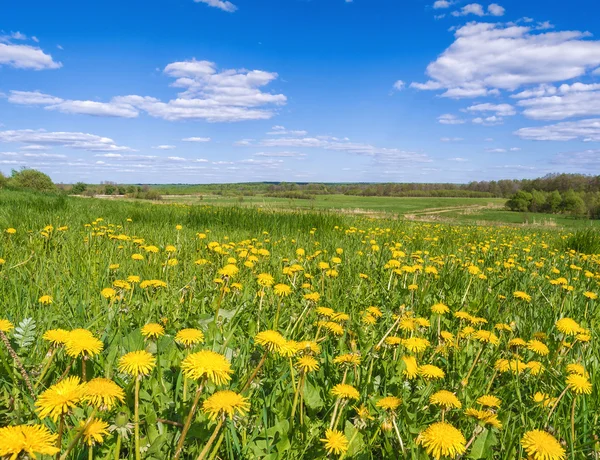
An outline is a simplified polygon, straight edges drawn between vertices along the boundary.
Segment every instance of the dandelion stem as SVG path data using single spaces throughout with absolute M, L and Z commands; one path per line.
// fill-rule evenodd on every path
M 474 369 L 483 351 L 484 347 L 483 345 L 482 345 L 471 367 L 468 372 L 466 377 L 461 382 L 463 386 L 467 385 L 472 372 Z
M 177 445 L 175 454 L 172 460 L 177 460 L 180 456 L 183 449 L 185 438 L 188 432 L 200 398 L 203 387 L 204 382 L 202 381 L 199 385 L 194 398 L 193 403 L 185 423 L 180 437 Z
M 56 460 L 59 460 L 60 456 L 60 451 L 62 448 L 62 439 L 64 427 L 64 414 L 61 414 L 59 424 L 58 436 L 57 441 L 57 446 L 55 446 L 59 449 L 55 456 Z
M 120 459 L 120 455 L 122 438 L 120 431 L 117 435 L 117 439 L 116 443 L 114 456 L 114 460 L 118 460 Z
M 49 368 L 52 363 L 57 349 L 53 347 L 50 356 L 40 374 L 40 376 L 33 389 L 37 389 L 43 380 Z
M 290 419 L 293 424 L 295 413 L 296 408 L 298 401 L 298 397 L 301 390 L 301 385 L 303 385 L 304 377 L 304 373 L 300 378 L 295 392 L 292 409 L 291 415 Z
M 571 428 L 572 444 L 572 448 L 574 448 L 576 440 L 575 437 L 575 414 L 576 402 L 576 398 L 574 395 L 571 410 Z
M 210 450 L 210 448 L 223 424 L 224 420 L 224 415 L 219 421 L 207 443 L 203 449 L 198 457 L 198 460 L 203 460 Z
M 209 458 L 209 460 L 214 460 L 223 441 L 225 435 L 225 431 L 221 431 L 221 433 L 217 442 L 215 445 Z
M 395 417 L 393 417 L 392 420 L 393 425 L 400 444 L 401 448 L 403 454 L 405 454 L 405 449 L 404 444 L 399 431 L 396 421 Z
M 73 449 L 77 444 L 88 426 L 92 421 L 96 413 L 96 409 L 93 409 L 92 412 L 82 427 L 78 430 L 76 435 L 68 446 L 66 451 L 60 456 L 60 460 L 66 460 L 68 456 Z
M 567 386 L 559 396 L 554 404 L 551 409 L 549 413 L 547 418 L 546 425 L 548 425 L 550 420 L 551 416 L 561 400 L 564 396 L 569 387 Z
M 139 421 L 139 398 L 140 384 L 141 376 L 137 376 L 135 382 L 134 408 L 134 428 L 135 450 L 135 456 L 136 460 L 140 460 L 140 444 Z
M 248 380 L 244 386 L 241 391 L 242 392 L 246 391 L 250 386 L 252 382 L 261 368 L 263 366 L 267 356 L 268 352 L 265 352 L 261 358 L 261 359 Z

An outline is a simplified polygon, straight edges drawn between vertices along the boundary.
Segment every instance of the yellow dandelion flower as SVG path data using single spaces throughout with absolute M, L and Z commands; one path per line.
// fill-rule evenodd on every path
M 64 345 L 68 340 L 69 335 L 69 331 L 62 329 L 53 329 L 45 332 L 42 338 L 52 344 L 52 346 L 56 347 L 60 345 Z
M 307 373 L 315 371 L 319 369 L 319 363 L 314 357 L 310 356 L 302 356 L 296 360 L 296 365 L 303 373 Z
M 76 329 L 69 332 L 67 340 L 65 344 L 67 354 L 72 357 L 85 356 L 90 357 L 98 354 L 103 350 L 104 344 L 89 331 L 85 329 Z
M 538 340 L 534 339 L 527 342 L 527 348 L 531 351 L 541 356 L 545 356 L 549 354 L 549 350 L 547 346 L 542 342 Z
M 114 290 L 116 289 L 110 288 L 109 287 L 107 288 L 102 289 L 101 293 L 102 297 L 109 299 L 110 299 L 114 298 L 117 294 L 118 293 Z
M 258 333 L 255 337 L 255 342 L 262 346 L 266 349 L 271 352 L 280 352 L 282 348 L 286 346 L 286 340 L 279 332 L 272 330 L 266 330 Z
M 563 318 L 558 320 L 555 325 L 560 332 L 566 335 L 575 335 L 580 332 L 581 328 L 579 324 L 574 320 L 570 318 Z
M 400 405 L 402 401 L 401 398 L 400 398 L 393 396 L 387 396 L 377 401 L 376 406 L 385 410 L 391 411 L 395 411 Z
M 580 364 L 574 363 L 572 363 L 567 365 L 567 373 L 570 374 L 576 374 L 585 376 L 586 374 L 585 368 Z
M 491 395 L 483 395 L 477 399 L 477 403 L 483 406 L 488 407 L 492 407 L 499 408 L 501 404 L 501 400 L 495 396 Z
M 498 337 L 493 333 L 489 331 L 483 330 L 479 330 L 473 334 L 473 337 L 477 340 L 483 343 L 489 343 L 493 345 L 498 345 L 499 341 Z
M 420 433 L 417 439 L 417 444 L 423 446 L 428 454 L 438 460 L 442 457 L 455 457 L 465 452 L 466 448 L 466 440 L 460 431 L 448 423 L 442 422 L 438 422 L 429 426 L 427 429 Z
M 450 310 L 448 306 L 442 303 L 435 303 L 431 308 L 432 313 L 440 315 L 443 315 L 449 312 Z
M 344 330 L 342 326 L 341 325 L 337 323 L 332 321 L 328 321 L 323 324 L 323 327 L 334 334 L 335 335 L 340 336 L 344 334 Z
M 50 417 L 56 422 L 60 416 L 66 414 L 80 402 L 84 394 L 84 385 L 80 385 L 80 378 L 71 376 L 52 386 L 47 390 L 40 394 L 35 404 L 40 418 Z
M 419 366 L 418 371 L 419 375 L 428 380 L 431 379 L 441 379 L 445 377 L 445 372 L 440 368 L 434 365 L 427 364 Z
M 538 375 L 544 372 L 545 368 L 541 362 L 537 361 L 531 361 L 526 364 L 526 366 L 529 370 L 532 376 L 533 375 Z
M 592 390 L 592 385 L 586 376 L 577 374 L 572 374 L 567 377 L 566 382 L 569 388 L 577 394 L 591 394 Z
M 5 319 L 0 319 L 0 332 L 8 332 L 14 328 L 13 324 L 9 321 Z
M 430 345 L 429 340 L 422 338 L 416 337 L 412 337 L 403 340 L 402 342 L 403 346 L 413 353 L 417 353 L 425 351 Z
M 105 378 L 94 378 L 85 384 L 83 395 L 83 400 L 89 402 L 91 405 L 100 410 L 111 410 L 118 401 L 123 402 L 125 397 L 124 390 L 113 381 Z
M 18 458 L 19 454 L 24 453 L 29 457 L 35 459 L 37 454 L 51 456 L 60 451 L 56 446 L 58 436 L 51 433 L 47 427 L 42 425 L 19 425 L 0 428 L 0 457 L 14 459 Z
M 109 435 L 108 429 L 109 425 L 101 419 L 93 418 L 85 427 L 83 434 L 83 438 L 85 443 L 90 446 L 101 444 L 105 441 L 103 437 Z M 80 421 L 80 428 L 85 425 L 85 421 Z
M 347 353 L 338 356 L 333 359 L 333 363 L 337 364 L 341 364 L 360 365 L 361 361 L 361 357 L 359 353 Z
M 236 414 L 242 416 L 248 413 L 250 406 L 248 398 L 229 390 L 224 390 L 216 392 L 204 401 L 202 411 L 212 420 L 216 420 L 217 417 L 221 415 L 228 416 L 231 420 Z
M 521 445 L 531 460 L 564 460 L 566 457 L 564 448 L 561 445 L 551 434 L 541 430 L 532 430 L 527 432 L 526 432 L 521 440 Z
M 515 291 L 513 294 L 514 298 L 517 299 L 524 300 L 528 302 L 530 302 L 532 298 L 531 297 L 531 296 L 526 293 L 522 291 Z
M 191 347 L 194 345 L 204 342 L 204 335 L 202 331 L 198 329 L 191 328 L 187 328 L 181 330 L 176 334 L 175 339 L 176 342 L 187 347 Z
M 276 284 L 273 289 L 273 291 L 277 296 L 282 297 L 286 297 L 291 294 L 292 290 L 290 286 L 285 284 L 279 283 L 281 284 Z
M 462 404 L 455 394 L 449 391 L 445 390 L 441 390 L 431 395 L 429 400 L 431 404 L 437 405 L 442 407 L 445 409 L 457 408 L 461 408 Z
M 357 389 L 352 386 L 348 384 L 337 384 L 331 389 L 331 394 L 338 397 L 342 399 L 352 399 L 356 400 L 359 399 L 360 395 Z
M 49 295 L 42 295 L 37 301 L 43 305 L 49 305 L 53 303 L 53 298 Z
M 144 337 L 151 339 L 156 339 L 161 336 L 165 335 L 164 327 L 157 323 L 148 323 L 142 327 L 141 332 Z
M 324 447 L 329 455 L 333 454 L 338 455 L 343 454 L 347 451 L 349 446 L 349 442 L 345 435 L 340 431 L 328 429 L 325 434 L 325 438 L 319 440 L 324 443 Z
M 209 350 L 203 350 L 189 355 L 181 362 L 181 367 L 185 376 L 190 379 L 197 380 L 205 377 L 210 381 L 217 385 L 221 385 L 230 381 L 233 371 L 229 362 L 223 355 Z
M 152 354 L 144 350 L 139 350 L 128 353 L 120 358 L 118 367 L 120 371 L 135 377 L 149 374 L 155 366 L 156 360 Z
M 402 359 L 405 365 L 405 369 L 403 370 L 403 374 L 407 379 L 411 380 L 417 377 L 419 369 L 417 362 L 415 357 L 411 356 L 404 356 Z

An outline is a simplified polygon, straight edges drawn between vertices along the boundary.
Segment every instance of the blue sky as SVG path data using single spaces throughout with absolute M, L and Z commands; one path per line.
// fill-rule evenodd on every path
M 590 0 L 565 3 L 557 1 L 343 0 L 141 0 L 91 2 L 22 0 L 3 5 L 0 21 L 0 170 L 7 174 L 23 166 L 41 169 L 58 182 L 189 183 L 254 181 L 403 182 L 452 182 L 537 177 L 553 172 L 600 173 L 600 25 L 596 19 L 600 8 Z

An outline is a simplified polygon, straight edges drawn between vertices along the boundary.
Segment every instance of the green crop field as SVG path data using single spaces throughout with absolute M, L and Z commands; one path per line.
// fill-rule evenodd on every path
M 320 197 L 311 202 L 245 197 L 243 201 L 207 196 L 201 201 L 179 196 L 176 203 L 90 199 L 0 190 L 0 427 L 0 439 L 8 439 L 16 428 L 35 435 L 37 458 L 87 459 L 352 459 L 438 458 L 507 459 L 525 458 L 532 445 L 549 453 L 547 458 L 597 458 L 600 454 L 600 344 L 600 236 L 590 229 L 475 225 L 476 220 L 503 221 L 510 213 L 496 209 L 448 210 L 453 207 L 499 205 L 502 200 L 407 198 Z M 393 214 L 431 215 L 436 208 L 461 225 L 366 214 L 331 212 L 327 209 L 362 209 Z M 6 448 L 0 441 L 0 457 L 30 459 Z

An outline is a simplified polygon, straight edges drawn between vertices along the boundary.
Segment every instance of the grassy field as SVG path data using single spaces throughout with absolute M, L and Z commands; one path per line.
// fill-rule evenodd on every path
M 136 201 L 88 199 L 0 191 L 0 457 L 26 458 L 25 451 L 64 459 L 322 459 L 468 458 L 511 460 L 517 458 L 580 459 L 600 456 L 600 351 L 599 340 L 600 242 L 597 234 L 559 229 L 459 225 L 317 211 L 218 205 L 154 204 Z M 448 201 L 410 199 L 401 205 L 378 198 L 380 206 L 402 206 L 403 213 L 452 206 Z

